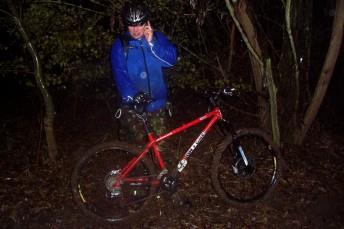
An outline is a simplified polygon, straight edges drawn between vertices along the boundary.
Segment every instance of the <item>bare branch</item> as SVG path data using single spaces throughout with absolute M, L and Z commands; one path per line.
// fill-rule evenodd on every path
M 10 13 L 4 10 L 0 9 L 0 13 L 1 12 L 12 18 L 14 18 L 14 16 Z
M 216 67 L 214 67 L 214 65 L 210 63 L 206 60 L 193 52 L 187 48 L 179 44 L 178 46 L 185 50 L 186 51 L 190 54 L 195 57 L 202 62 L 209 66 L 213 69 L 220 72 L 222 71 L 218 68 Z
M 51 4 L 64 5 L 80 9 L 86 11 L 101 15 L 106 16 L 107 16 L 109 15 L 102 12 L 97 11 L 87 8 L 70 3 L 63 2 L 59 1 L 52 1 L 46 0 L 48 1 L 36 1 L 33 3 L 40 4 Z
M 248 39 L 241 26 L 236 16 L 235 17 L 234 9 L 232 5 L 229 0 L 225 0 L 227 7 L 231 15 L 238 30 L 241 34 L 244 41 L 247 47 L 250 51 L 251 54 L 256 60 L 259 64 L 261 66 L 263 66 L 263 62 L 259 56 L 253 48 L 248 40 Z

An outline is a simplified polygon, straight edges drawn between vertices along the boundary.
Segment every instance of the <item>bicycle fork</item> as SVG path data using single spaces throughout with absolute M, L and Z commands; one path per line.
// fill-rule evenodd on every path
M 239 142 L 234 142 L 233 145 L 233 157 L 234 161 L 233 162 L 232 167 L 234 174 L 235 174 L 241 177 L 245 177 L 252 174 L 253 173 L 255 169 L 251 159 L 247 153 L 248 153 L 240 144 Z
M 242 147 L 239 145 L 238 148 L 238 150 L 240 154 L 242 159 L 243 159 L 245 166 L 248 166 L 248 162 L 249 164 L 248 160 L 247 156 L 246 156 L 244 151 Z

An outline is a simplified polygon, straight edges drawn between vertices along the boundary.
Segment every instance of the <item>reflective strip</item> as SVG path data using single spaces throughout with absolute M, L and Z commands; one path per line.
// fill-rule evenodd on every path
M 162 59 L 154 52 L 153 47 L 154 46 L 150 46 L 151 51 L 156 58 L 163 62 L 172 67 L 173 65 L 170 63 Z

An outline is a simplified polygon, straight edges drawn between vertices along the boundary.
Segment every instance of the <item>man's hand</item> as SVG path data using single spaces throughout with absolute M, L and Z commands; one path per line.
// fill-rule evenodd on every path
M 149 21 L 148 20 L 147 24 L 144 29 L 144 33 L 145 39 L 149 42 L 151 42 L 153 38 L 153 30 L 151 26 Z
M 153 101 L 150 97 L 149 94 L 142 92 L 138 92 L 133 98 L 132 108 L 138 113 L 141 114 L 144 112 L 148 104 Z

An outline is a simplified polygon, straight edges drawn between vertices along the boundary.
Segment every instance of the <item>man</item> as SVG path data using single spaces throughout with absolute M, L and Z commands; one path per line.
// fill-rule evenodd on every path
M 160 134 L 164 131 L 164 116 L 168 92 L 166 80 L 163 73 L 163 68 L 172 67 L 176 62 L 177 56 L 176 49 L 161 32 L 154 31 L 150 22 L 149 13 L 147 7 L 142 4 L 137 4 L 129 3 L 124 6 L 123 11 L 123 20 L 127 30 L 124 35 L 116 39 L 112 46 L 111 55 L 111 62 L 118 93 L 120 97 L 122 111 L 120 137 L 129 140 L 135 140 L 140 142 L 144 139 L 145 133 L 141 123 L 135 115 L 132 109 L 133 100 L 140 94 L 144 94 L 151 98 L 151 102 L 145 107 L 154 131 Z

